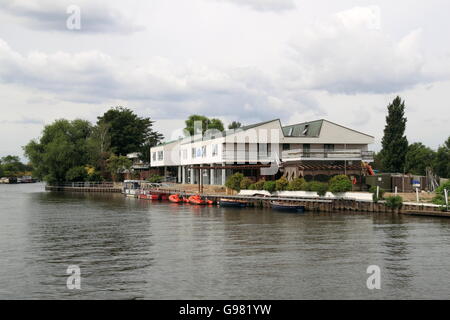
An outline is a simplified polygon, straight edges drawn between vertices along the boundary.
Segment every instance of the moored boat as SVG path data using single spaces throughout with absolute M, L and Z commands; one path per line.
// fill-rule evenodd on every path
M 204 200 L 198 195 L 194 195 L 189 197 L 189 203 L 193 204 L 202 205 L 206 204 L 208 203 Z
M 305 207 L 301 205 L 298 205 L 286 202 L 276 201 L 272 201 L 271 203 L 272 209 L 280 211 L 293 212 L 303 213 L 305 211 Z
M 232 199 L 221 198 L 219 202 L 219 205 L 222 207 L 246 207 L 248 203 L 247 202 L 242 200 Z
M 183 199 L 177 194 L 173 194 L 168 197 L 168 198 L 170 202 L 177 203 L 183 203 Z

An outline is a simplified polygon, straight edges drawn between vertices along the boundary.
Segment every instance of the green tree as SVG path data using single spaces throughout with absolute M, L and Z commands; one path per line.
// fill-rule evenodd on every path
M 388 106 L 388 114 L 386 117 L 386 125 L 384 131 L 384 135 L 382 139 L 381 162 L 383 171 L 390 172 L 403 172 L 408 145 L 407 139 L 405 135 L 405 131 L 407 119 L 404 115 L 405 105 L 401 98 L 397 96 Z
M 244 176 L 242 173 L 236 173 L 230 176 L 229 176 L 225 183 L 225 186 L 228 188 L 239 192 L 241 189 L 241 181 L 243 180 Z
M 299 191 L 304 190 L 306 189 L 306 185 L 307 183 L 304 178 L 294 178 L 289 184 L 287 190 L 292 191 Z
M 119 106 L 106 111 L 102 116 L 98 117 L 97 126 L 108 124 L 111 144 L 111 151 L 118 155 L 125 155 L 129 153 L 142 151 L 146 144 L 153 142 L 153 146 L 162 139 L 162 135 L 155 133 L 152 128 L 153 122 L 150 118 L 144 118 L 137 115 L 130 109 Z
M 66 174 L 71 168 L 86 165 L 89 161 L 89 156 L 86 142 L 92 131 L 92 126 L 88 121 L 82 120 L 76 120 L 70 121 L 62 119 L 53 122 L 52 124 L 45 126 L 41 137 L 38 141 L 34 140 L 30 141 L 24 148 L 25 154 L 29 159 L 34 169 L 34 175 L 39 178 L 51 183 L 56 182 L 62 182 L 66 180 Z
M 125 171 L 130 170 L 130 169 L 132 165 L 132 161 L 128 158 L 124 156 L 119 155 L 119 156 L 113 154 L 107 161 L 107 168 L 109 171 L 113 179 L 113 181 L 117 181 Z
M 437 150 L 433 164 L 434 170 L 437 175 L 444 178 L 450 178 L 450 136 L 442 146 L 440 146 Z
M 352 183 L 348 176 L 344 175 L 337 175 L 333 177 L 332 177 L 329 182 L 329 190 L 334 193 L 346 192 L 352 190 Z
M 186 125 L 185 130 L 192 136 L 196 134 L 198 134 L 201 132 L 194 132 L 195 130 L 195 122 L 201 122 L 202 127 L 202 131 L 201 133 L 204 134 L 206 130 L 210 130 L 215 129 L 219 131 L 224 131 L 224 126 L 221 120 L 213 118 L 214 119 L 209 119 L 208 117 L 201 115 L 191 115 L 185 122 Z
M 431 167 L 435 157 L 435 152 L 421 143 L 414 143 L 409 145 L 405 161 L 405 171 L 412 174 L 421 175 L 426 175 L 426 168 Z
M 82 182 L 86 180 L 87 180 L 88 176 L 87 172 L 84 166 L 78 166 L 69 169 L 66 174 L 66 181 L 71 182 Z
M 29 167 L 24 164 L 20 161 L 19 157 L 17 156 L 8 155 L 0 159 L 0 176 L 4 175 L 10 177 L 22 175 L 26 171 L 28 171 Z
M 281 177 L 280 179 L 276 180 L 276 191 L 283 191 L 287 189 L 289 184 L 289 183 L 285 177 Z
M 326 183 L 316 181 L 312 181 L 308 183 L 307 182 L 306 189 L 307 191 L 311 191 L 318 192 L 316 193 L 320 196 L 325 196 L 325 195 L 328 190 L 328 184 Z
M 247 177 L 245 177 L 241 180 L 240 185 L 240 189 L 243 190 L 249 189 L 250 185 L 252 185 L 253 181 L 249 178 Z
M 263 189 L 269 192 L 272 192 L 276 190 L 276 182 L 274 181 L 266 181 L 264 184 Z
M 228 125 L 228 129 L 237 129 L 242 127 L 242 124 L 240 122 L 234 121 L 232 123 Z

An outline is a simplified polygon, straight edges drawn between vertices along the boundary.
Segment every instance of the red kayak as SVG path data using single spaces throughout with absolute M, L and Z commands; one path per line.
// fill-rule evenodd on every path
M 183 199 L 178 196 L 180 195 L 176 194 L 172 194 L 174 195 L 170 195 L 168 198 L 170 202 L 177 203 L 182 203 L 183 201 Z
M 202 205 L 206 204 L 206 201 L 201 199 L 202 198 L 198 195 L 194 195 L 189 197 L 189 202 L 192 204 Z

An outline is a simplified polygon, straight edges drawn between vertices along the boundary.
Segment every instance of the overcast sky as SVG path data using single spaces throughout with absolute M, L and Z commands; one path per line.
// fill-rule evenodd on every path
M 22 147 L 31 139 L 39 136 L 43 126 L 59 118 L 81 118 L 93 121 L 110 107 L 120 105 L 132 108 L 136 113 L 156 120 L 155 126 L 170 140 L 173 130 L 180 128 L 188 115 L 195 113 L 222 119 L 226 125 L 235 119 L 245 124 L 279 118 L 285 125 L 322 118 L 374 135 L 377 143 L 371 148 L 378 151 L 383 131 L 387 105 L 397 94 L 406 100 L 407 135 L 410 142 L 420 141 L 436 149 L 450 134 L 450 43 L 448 39 L 450 28 L 450 0 L 353 1 L 349 0 L 146 0 L 89 0 L 0 0 L 0 156 L 11 154 L 23 156 Z M 73 4 L 81 9 L 81 30 L 67 29 L 67 8 Z

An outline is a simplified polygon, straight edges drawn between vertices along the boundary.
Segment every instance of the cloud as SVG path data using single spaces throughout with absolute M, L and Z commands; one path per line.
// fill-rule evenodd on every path
M 317 23 L 303 31 L 291 44 L 291 62 L 286 75 L 292 85 L 317 90 L 325 90 L 332 93 L 354 94 L 359 93 L 387 93 L 398 92 L 421 83 L 428 83 L 448 77 L 450 73 L 447 69 L 445 74 L 438 75 L 427 60 L 421 44 L 422 31 L 418 29 L 411 32 L 398 41 L 394 40 L 383 31 L 381 24 L 380 9 L 375 6 L 370 7 L 358 7 L 334 14 L 329 20 Z
M 221 1 L 226 1 L 238 5 L 249 7 L 254 10 L 259 11 L 272 11 L 279 12 L 284 11 L 291 10 L 296 8 L 295 4 L 293 0 L 218 0 Z
M 308 94 L 298 90 L 294 92 L 287 90 L 273 78 L 256 68 L 240 68 L 220 69 L 194 63 L 178 65 L 167 59 L 159 57 L 150 57 L 140 63 L 136 61 L 122 60 L 110 56 L 98 51 L 90 51 L 74 53 L 60 52 L 49 54 L 37 51 L 24 55 L 15 51 L 4 41 L 0 39 L 0 82 L 6 84 L 14 84 L 53 94 L 60 100 L 79 103 L 106 104 L 122 101 L 132 105 L 151 110 L 152 115 L 160 118 L 171 117 L 175 114 L 184 116 L 191 113 L 201 113 L 227 117 L 252 118 L 256 115 L 262 119 L 288 116 L 291 110 L 318 109 L 317 103 Z
M 81 29 L 76 31 L 77 34 L 89 33 L 106 33 L 127 34 L 143 30 L 142 26 L 135 25 L 130 19 L 104 1 L 70 0 L 60 0 L 56 1 L 48 0 L 31 1 L 27 0 L 0 0 L 0 7 L 3 11 L 16 18 L 24 25 L 32 29 L 56 31 L 61 32 L 69 32 L 66 26 L 66 22 L 70 15 L 67 11 L 67 8 L 72 5 L 79 6 L 81 14 Z

